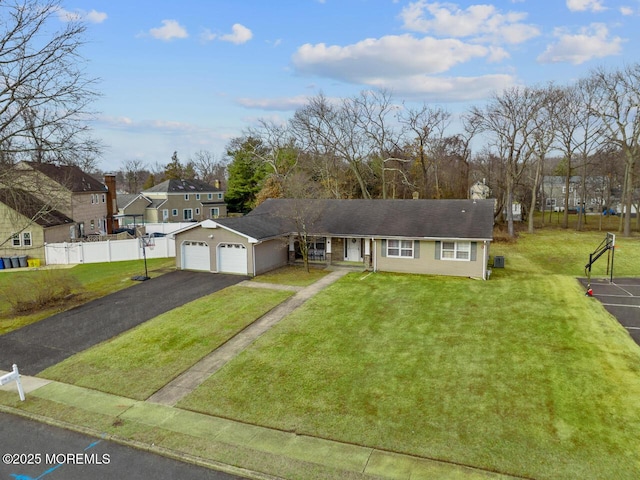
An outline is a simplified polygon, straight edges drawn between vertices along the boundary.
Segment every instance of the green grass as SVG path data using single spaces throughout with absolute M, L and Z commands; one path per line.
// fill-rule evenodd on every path
M 281 284 L 293 286 L 307 286 L 313 283 L 328 274 L 329 272 L 323 268 L 310 267 L 309 273 L 303 266 L 286 266 L 255 277 L 253 280 L 259 282 Z
M 593 299 L 587 298 L 574 277 L 583 274 L 584 264 L 605 234 L 556 231 L 522 236 L 518 242 L 495 244 L 491 254 L 505 254 L 507 267 L 487 282 L 461 279 L 375 273 L 364 280 L 354 273 L 322 292 L 274 328 L 180 403 L 180 407 L 289 431 L 470 465 L 493 471 L 539 479 L 637 479 L 640 475 L 640 412 L 636 407 L 640 389 L 640 350 L 623 328 Z M 640 246 L 637 239 L 619 240 L 615 270 L 622 275 L 640 275 Z
M 247 325 L 290 296 L 291 292 L 268 290 L 255 290 L 237 286 L 228 288 L 184 305 L 159 316 L 117 337 L 76 355 L 42 372 L 39 376 L 140 400 L 147 398 L 171 380 L 233 336 Z
M 130 261 L 88 264 L 83 264 L 64 269 L 74 281 L 77 286 L 70 297 L 63 301 L 40 310 L 19 315 L 13 313 L 8 302 L 0 302 L 0 335 L 41 320 L 61 311 L 67 310 L 78 305 L 128 287 L 134 285 L 135 281 L 131 280 L 131 276 L 144 274 L 144 263 L 140 260 Z M 0 293 L 9 294 L 13 285 L 23 281 L 46 281 L 55 271 L 47 269 L 22 271 L 4 271 L 0 275 Z M 166 259 L 148 259 L 147 264 L 150 278 L 156 277 L 175 268 L 175 258 Z

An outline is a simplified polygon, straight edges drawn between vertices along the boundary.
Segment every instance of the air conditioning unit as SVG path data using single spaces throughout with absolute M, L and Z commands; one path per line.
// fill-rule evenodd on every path
M 493 266 L 495 268 L 504 268 L 505 264 L 505 260 L 504 256 L 496 256 L 494 257 Z

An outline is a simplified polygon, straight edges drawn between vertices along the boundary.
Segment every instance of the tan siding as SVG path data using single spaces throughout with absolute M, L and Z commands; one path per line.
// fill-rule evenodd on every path
M 255 267 L 257 275 L 261 274 L 279 267 L 287 265 L 288 261 L 288 239 L 275 239 L 255 245 L 256 263 Z
M 420 258 L 416 259 L 408 259 L 382 256 L 382 244 L 381 240 L 376 240 L 375 244 L 376 266 L 377 270 L 382 271 L 425 274 L 482 278 L 483 274 L 483 270 L 484 246 L 483 242 L 478 242 L 476 261 L 471 261 L 435 260 L 435 242 L 420 241 Z

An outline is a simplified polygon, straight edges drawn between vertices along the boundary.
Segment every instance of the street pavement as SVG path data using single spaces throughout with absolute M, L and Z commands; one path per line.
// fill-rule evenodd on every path
M 167 458 L 156 454 L 136 449 L 104 439 L 98 438 L 6 414 L 0 412 L 0 424 L 2 428 L 0 435 L 0 480 L 53 480 L 57 479 L 74 480 L 84 480 L 92 478 L 103 480 L 137 479 L 146 480 L 178 479 L 183 480 L 236 480 L 245 478 Z

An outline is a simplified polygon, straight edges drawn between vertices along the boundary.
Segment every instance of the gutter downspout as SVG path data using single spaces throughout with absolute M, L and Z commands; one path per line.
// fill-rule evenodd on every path
M 376 272 L 377 272 L 377 243 L 375 240 L 375 238 L 372 238 L 373 246 L 373 256 L 374 254 L 373 261 L 373 271 Z

